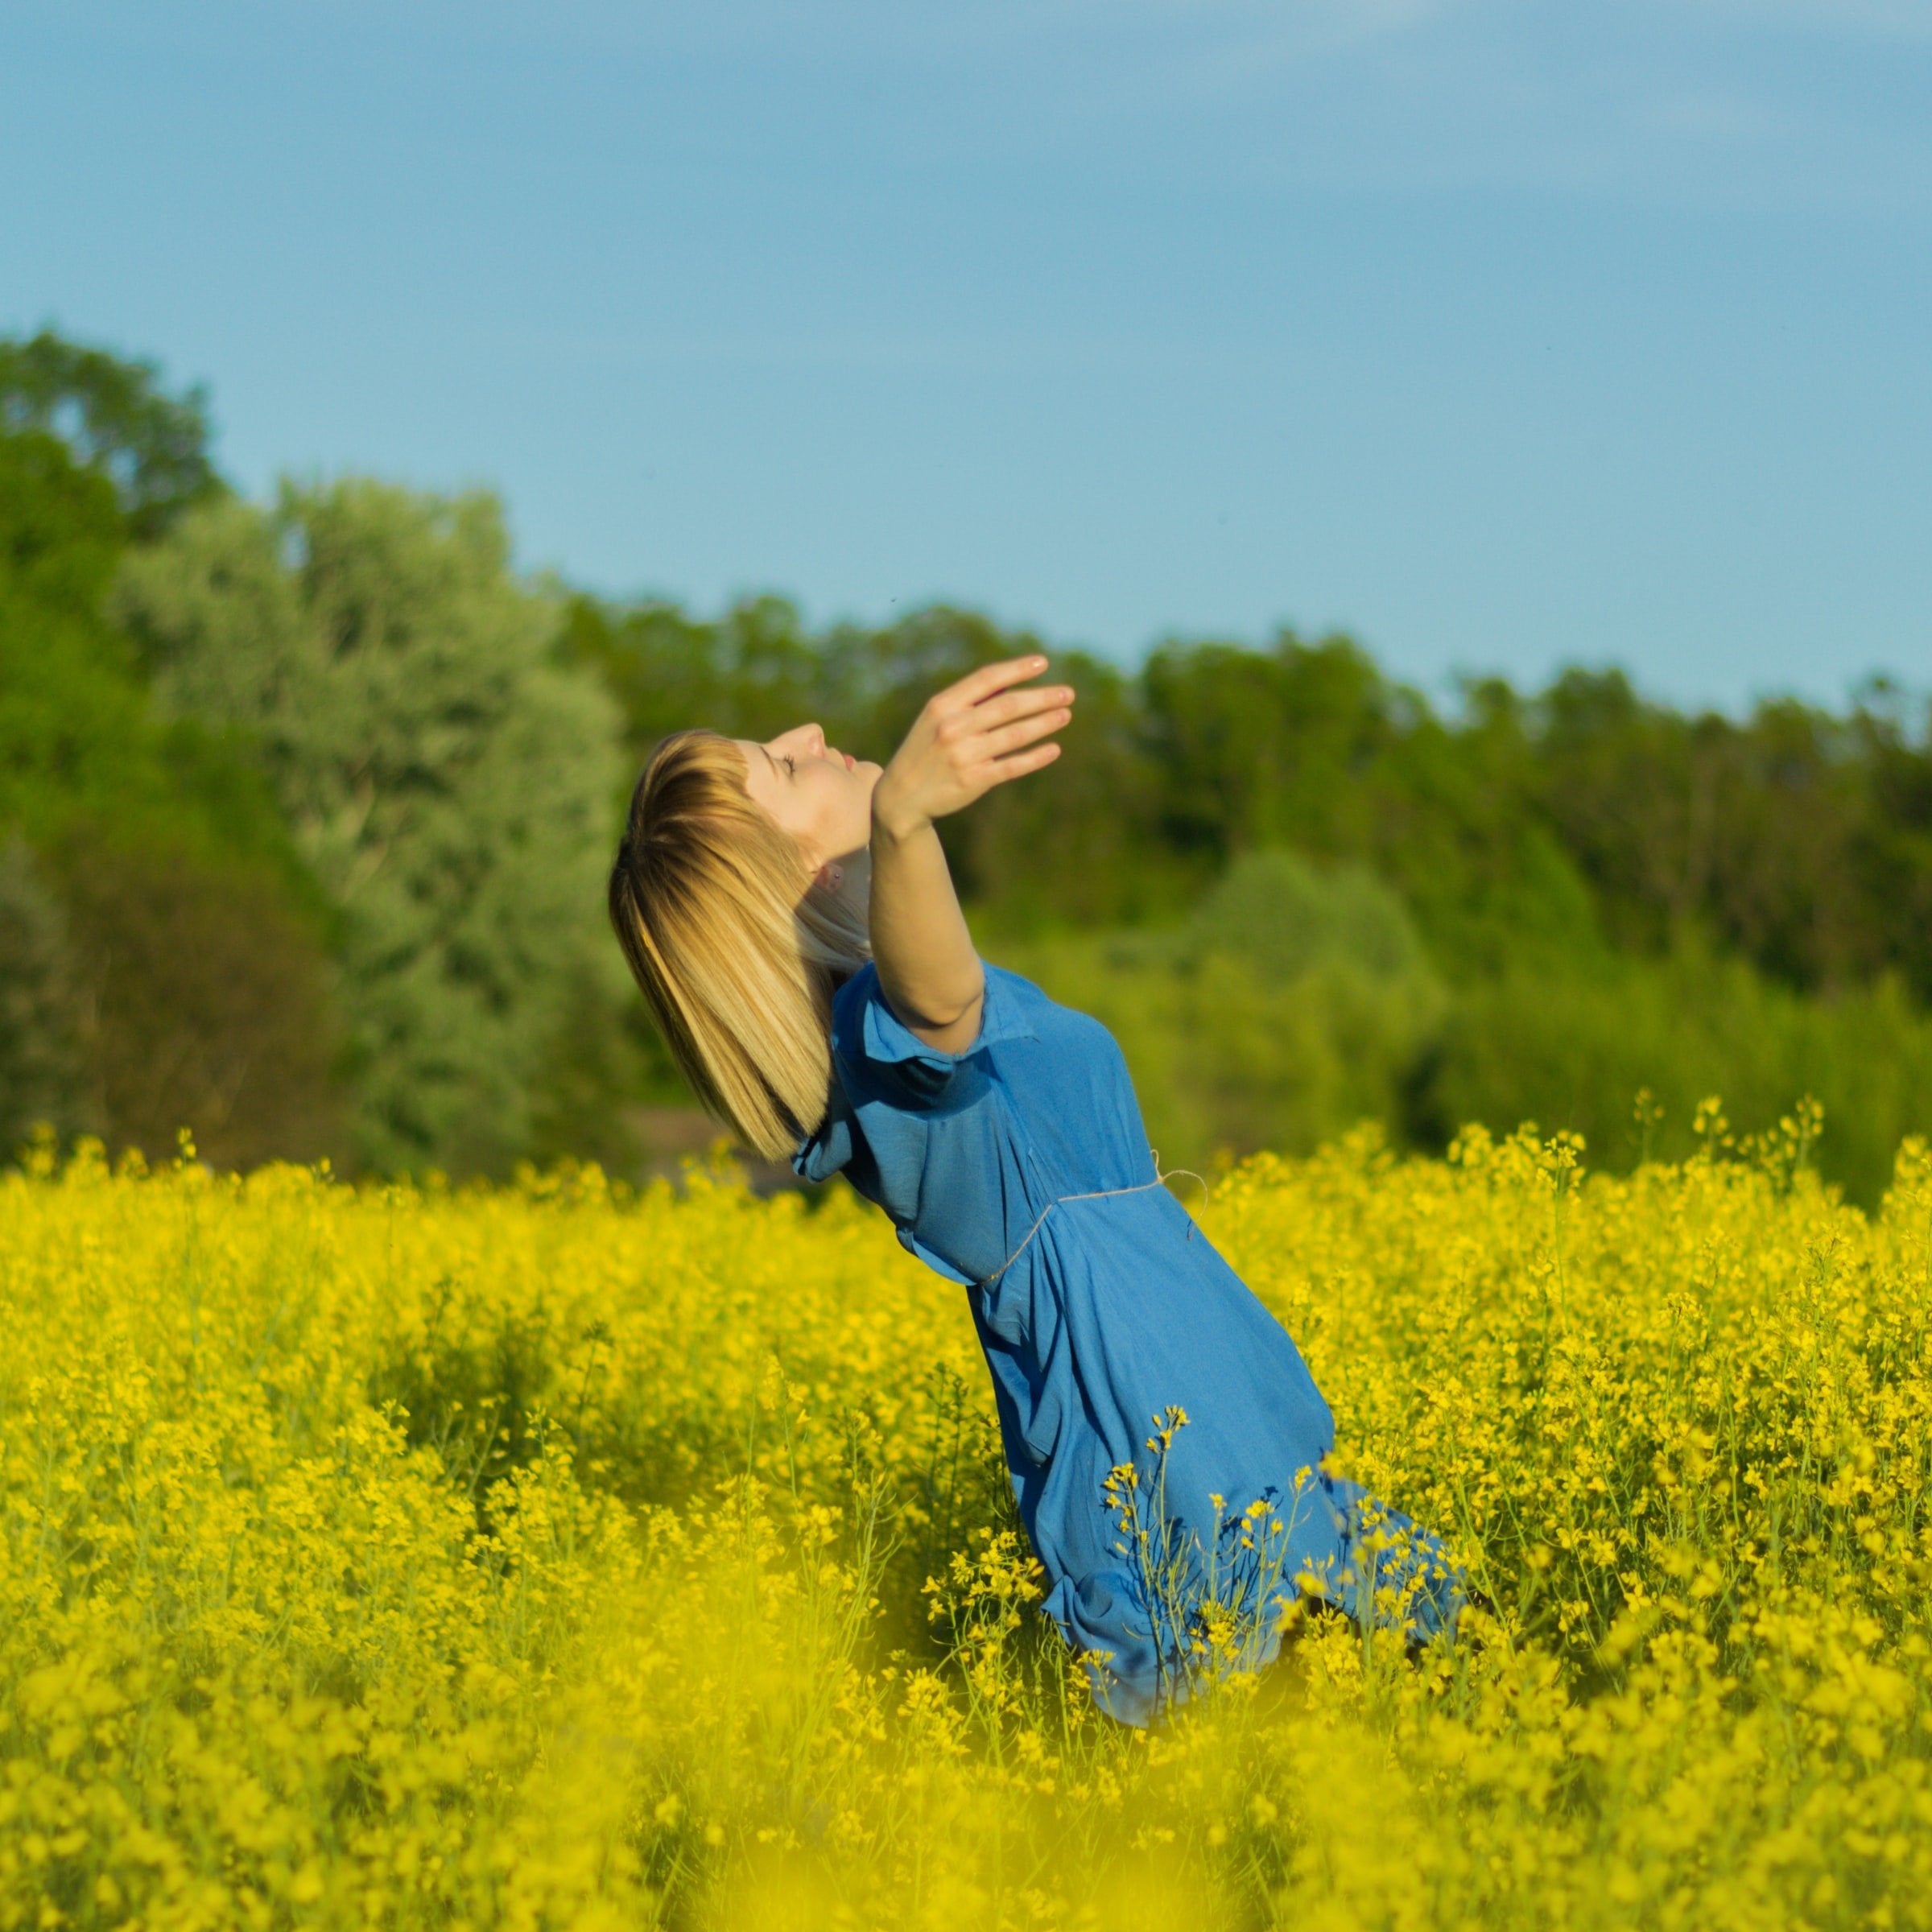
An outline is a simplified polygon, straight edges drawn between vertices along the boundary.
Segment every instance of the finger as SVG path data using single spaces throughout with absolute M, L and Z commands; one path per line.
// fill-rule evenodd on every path
M 1057 741 L 1050 741 L 997 762 L 992 768 L 988 789 L 1038 770 L 1057 760 L 1063 747 Z
M 972 723 L 978 729 L 990 729 L 1045 709 L 1071 707 L 1076 695 L 1071 686 L 1059 685 L 1010 690 L 982 700 L 972 708 Z
M 945 706 L 973 704 L 1013 684 L 1042 674 L 1049 663 L 1045 655 L 1032 654 L 985 666 L 967 675 L 942 691 L 935 702 Z
M 1016 721 L 984 734 L 974 748 L 981 757 L 997 759 L 1064 728 L 1071 720 L 1071 709 L 1058 708 Z

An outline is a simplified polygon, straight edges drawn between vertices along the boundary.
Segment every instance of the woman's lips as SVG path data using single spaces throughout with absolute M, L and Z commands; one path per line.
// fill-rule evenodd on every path
M 848 770 L 856 769 L 857 762 L 853 756 L 848 753 L 841 753 Z

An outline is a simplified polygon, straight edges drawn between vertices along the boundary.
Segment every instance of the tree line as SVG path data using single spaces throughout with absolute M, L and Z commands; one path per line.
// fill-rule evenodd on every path
M 617 602 L 518 576 L 496 500 L 412 493 L 365 478 L 283 484 L 271 503 L 243 501 L 214 469 L 204 395 L 170 392 L 155 369 L 47 335 L 0 344 L 0 1131 L 15 1141 L 37 1120 L 164 1156 L 183 1124 L 221 1162 L 328 1154 L 345 1167 L 499 1172 L 518 1158 L 580 1152 L 634 1166 L 638 1109 L 679 1096 L 601 927 L 601 884 L 631 775 L 658 737 L 694 720 L 756 737 L 813 717 L 847 748 L 886 756 L 930 691 L 980 661 L 1043 647 L 1082 694 L 1078 726 L 1058 765 L 944 827 L 953 865 L 988 943 L 1103 1010 L 1196 1148 L 1309 1138 L 1368 1111 L 1415 1145 L 1525 1107 L 1550 1125 L 1601 1121 L 1641 1084 L 1774 1088 L 1850 1054 L 1914 1068 L 1932 978 L 1932 739 L 1924 700 L 1876 679 L 1843 710 L 1769 699 L 1741 716 L 1686 713 L 1642 697 L 1620 671 L 1571 670 L 1538 694 L 1473 679 L 1446 706 L 1389 677 L 1348 638 L 1167 641 L 1131 668 L 941 606 L 883 626 L 811 626 L 783 599 L 755 597 L 710 618 L 661 600 Z M 1525 987 L 1563 1030 L 1533 1052 Z M 1876 1137 L 1847 1174 L 1869 1193 L 1883 1154 Z M 1790 1051 L 1732 1037 L 1742 1011 Z M 1917 1121 L 1904 1092 L 1870 1135 Z
M 1843 714 L 1785 697 L 1762 700 L 1746 717 L 1685 713 L 1641 697 L 1622 671 L 1574 669 L 1530 696 L 1495 677 L 1467 681 L 1451 716 L 1383 672 L 1345 635 L 1307 641 L 1285 629 L 1268 645 L 1171 640 L 1131 671 L 1080 651 L 1055 651 L 1055 673 L 1080 689 L 1080 727 L 1056 766 L 944 828 L 964 894 L 1005 925 L 1134 925 L 1176 917 L 1241 852 L 1278 847 L 1369 868 L 1397 890 L 1452 971 L 1480 971 L 1525 946 L 1662 954 L 1691 935 L 1739 955 L 1785 985 L 1829 994 L 1893 973 L 1932 1000 L 1932 742 L 1925 702 L 1877 678 Z M 842 625 L 813 634 L 789 603 L 763 597 L 707 621 L 667 603 L 618 609 L 580 595 L 568 607 L 565 634 L 575 658 L 597 669 L 621 704 L 633 758 L 677 724 L 701 716 L 740 735 L 763 736 L 802 717 L 817 717 L 839 743 L 882 753 L 933 686 L 985 659 L 1051 646 L 964 610 L 928 609 L 883 630 Z

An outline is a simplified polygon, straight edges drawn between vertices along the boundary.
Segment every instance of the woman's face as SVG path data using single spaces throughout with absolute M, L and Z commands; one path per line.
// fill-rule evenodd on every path
M 828 745 L 820 726 L 810 723 L 764 741 L 734 740 L 745 757 L 748 792 L 798 844 L 808 866 L 815 871 L 865 849 L 869 843 L 871 798 L 881 773 L 880 765 L 857 759 Z

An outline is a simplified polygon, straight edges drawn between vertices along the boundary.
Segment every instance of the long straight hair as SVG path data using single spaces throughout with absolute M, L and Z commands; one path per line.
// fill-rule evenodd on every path
M 832 1077 L 829 1042 L 832 1001 L 837 986 L 870 956 L 864 916 L 815 888 L 796 844 L 749 795 L 743 751 L 720 733 L 700 729 L 674 733 L 656 747 L 637 784 L 609 886 L 609 918 L 627 961 L 678 1067 L 706 1110 L 765 1158 L 785 1160 L 824 1117 Z

